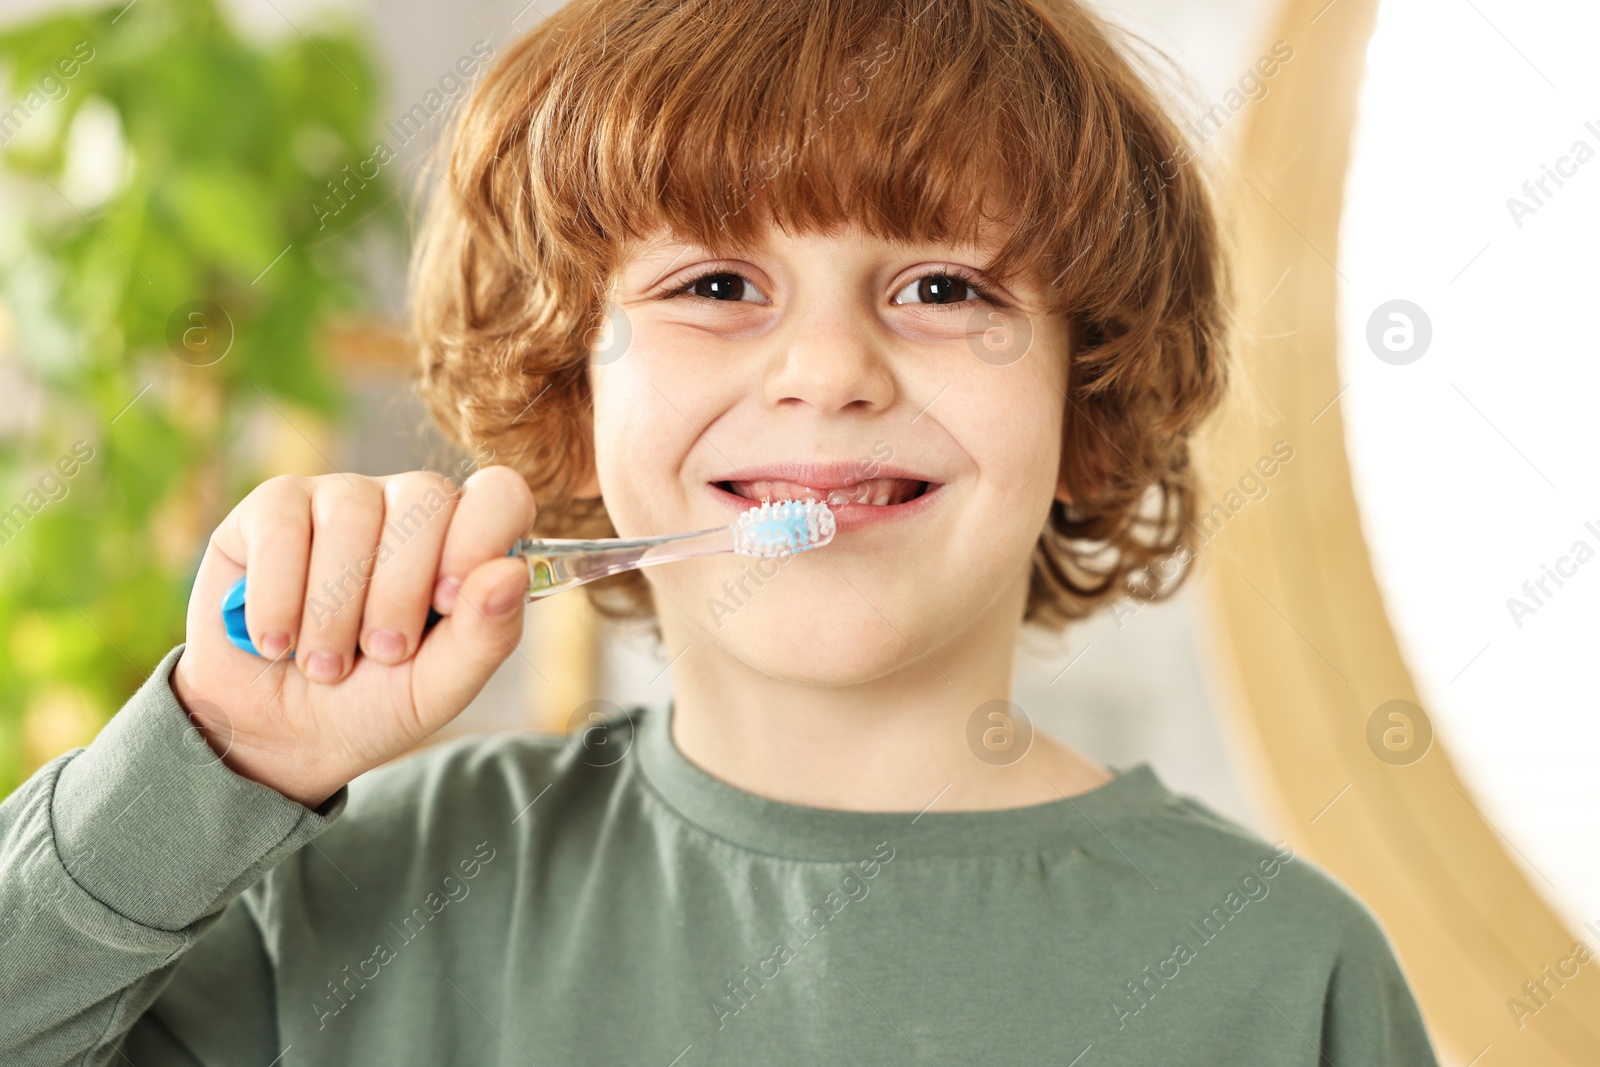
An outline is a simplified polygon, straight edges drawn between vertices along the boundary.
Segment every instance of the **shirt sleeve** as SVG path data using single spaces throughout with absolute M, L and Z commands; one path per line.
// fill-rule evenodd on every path
M 181 994 L 150 1010 L 179 969 L 212 969 L 227 986 L 235 1021 L 271 1019 L 271 979 L 254 925 L 237 897 L 279 862 L 327 829 L 343 813 L 349 797 L 346 785 L 315 810 L 233 772 L 211 750 L 171 691 L 168 677 L 185 646 L 176 646 L 93 741 L 46 764 L 0 804 L 0 1005 L 0 1062 L 10 1065 L 113 1064 L 127 1061 L 123 1048 L 145 1050 L 133 1062 L 214 1063 L 220 1051 L 231 1061 L 268 1063 L 278 1054 L 270 1025 L 234 1025 L 231 1047 L 198 1054 L 174 1036 L 173 1015 L 186 1016 Z M 184 981 L 181 990 L 216 988 L 216 983 Z M 204 948 L 191 954 L 205 934 Z
M 1328 981 L 1324 1005 L 1321 1050 L 1323 1058 L 1342 1067 L 1439 1067 L 1415 998 L 1385 932 L 1365 904 L 1351 896 L 1352 916 Z

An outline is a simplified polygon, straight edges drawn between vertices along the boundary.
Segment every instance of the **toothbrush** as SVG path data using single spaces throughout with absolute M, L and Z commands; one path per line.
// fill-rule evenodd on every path
M 728 553 L 773 558 L 830 544 L 836 531 L 835 518 L 825 503 L 791 500 L 776 504 L 765 502 L 744 512 L 729 525 L 678 534 L 631 539 L 519 539 L 506 555 L 525 558 L 529 573 L 528 600 L 540 599 L 613 574 L 674 561 Z M 241 575 L 228 589 L 220 605 L 227 635 L 234 646 L 258 656 L 245 625 L 245 575 Z M 423 631 L 430 629 L 442 616 L 431 607 Z

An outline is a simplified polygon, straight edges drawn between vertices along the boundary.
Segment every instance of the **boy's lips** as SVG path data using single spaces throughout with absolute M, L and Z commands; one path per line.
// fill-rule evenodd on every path
M 720 487 L 737 495 L 756 502 L 782 502 L 792 500 L 824 502 L 831 507 L 851 503 L 873 506 L 891 506 L 900 504 L 921 495 L 928 485 L 925 481 L 897 478 L 872 478 L 849 486 L 831 487 L 808 486 L 782 479 L 764 479 L 720 482 Z
M 849 463 L 780 463 L 742 469 L 712 480 L 708 485 L 719 500 L 740 511 L 765 501 L 810 500 L 827 504 L 841 530 L 918 514 L 937 500 L 942 483 L 922 473 L 868 461 Z

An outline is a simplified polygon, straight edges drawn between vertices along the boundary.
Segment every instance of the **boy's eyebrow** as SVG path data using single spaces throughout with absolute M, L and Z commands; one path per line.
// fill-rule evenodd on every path
M 693 238 L 671 233 L 665 233 L 637 243 L 623 250 L 623 261 L 625 267 L 650 261 L 675 249 L 678 253 L 669 264 L 662 268 L 663 273 L 679 260 L 696 254 L 716 259 L 719 254 L 718 250 L 707 247 Z M 755 249 L 731 244 L 722 250 L 723 254 L 753 251 Z

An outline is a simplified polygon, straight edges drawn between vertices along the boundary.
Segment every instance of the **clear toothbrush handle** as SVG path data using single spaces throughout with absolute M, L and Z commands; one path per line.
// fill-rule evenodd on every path
M 573 540 L 526 538 L 516 542 L 510 553 L 526 560 L 529 575 L 528 600 L 539 599 L 612 574 L 651 565 L 730 551 L 734 543 L 732 527 L 724 526 L 685 534 L 629 540 Z

